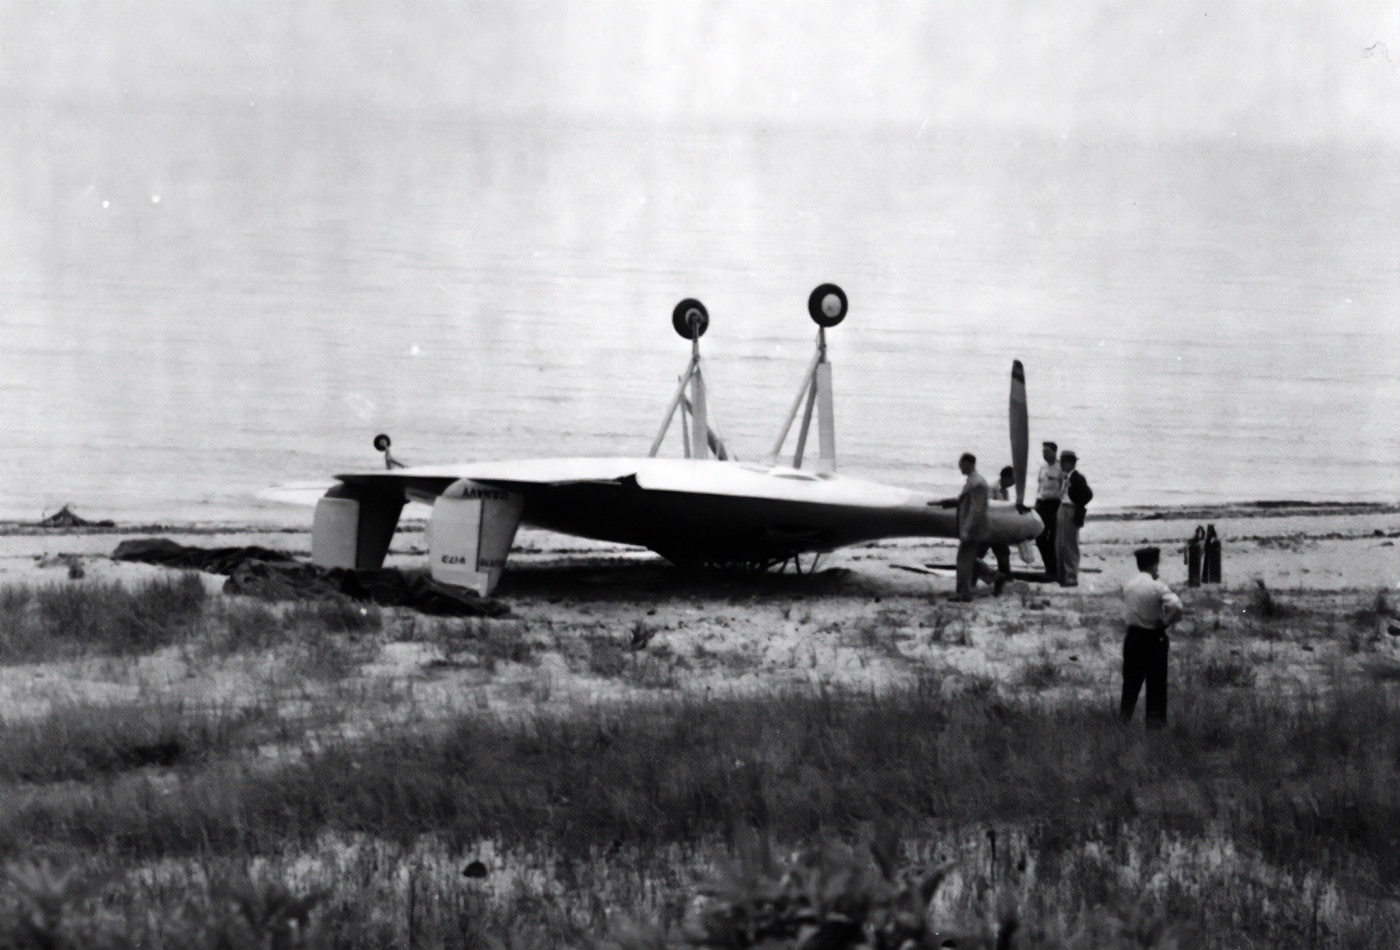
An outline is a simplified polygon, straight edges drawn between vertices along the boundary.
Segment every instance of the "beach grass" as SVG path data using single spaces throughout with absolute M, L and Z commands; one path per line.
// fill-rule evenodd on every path
M 1256 620 L 1247 616 L 1183 644 L 1174 662 L 1170 727 L 1157 733 L 1117 721 L 1110 695 L 1085 700 L 1085 675 L 1069 652 L 1114 651 L 1113 639 L 1060 630 L 1002 681 L 901 661 L 909 675 L 880 690 L 799 684 L 713 699 L 683 688 L 703 653 L 677 654 L 655 624 L 545 634 L 518 620 L 415 623 L 346 602 L 284 606 L 136 588 L 116 605 L 134 616 L 181 618 L 148 643 L 185 642 L 183 676 L 272 675 L 239 703 L 192 701 L 148 685 L 119 701 L 53 702 L 0 724 L 0 946 L 498 946 L 679 946 L 745 946 L 736 921 L 799 929 L 838 907 L 868 937 L 907 911 L 898 888 L 919 888 L 930 868 L 944 868 L 919 940 L 952 933 L 966 946 L 1212 946 L 1396 946 L 1400 928 L 1400 826 L 1400 687 L 1379 644 L 1357 657 L 1344 641 L 1389 608 L 1381 594 L 1301 606 L 1272 637 L 1250 637 Z M 406 635 L 479 684 L 504 674 L 525 684 L 533 702 L 504 717 L 432 708 L 412 688 L 356 677 L 363 662 Z M 941 644 L 943 628 L 881 605 L 847 631 L 826 631 L 834 645 L 879 656 L 901 637 Z M 552 650 L 558 660 L 632 698 L 557 706 L 538 679 Z M 1334 652 L 1309 687 L 1266 689 L 1273 652 L 1315 643 Z M 44 588 L 0 595 L 0 608 L 41 625 Z M 1007 636 L 1039 636 L 1064 622 L 1051 615 Z M 1087 624 L 1111 623 L 1107 602 L 1086 602 Z M 127 662 L 130 636 L 104 647 Z M 901 842 L 880 859 L 873 838 Z
M 88 782 L 152 766 L 167 768 L 199 766 L 216 757 L 247 748 L 271 714 L 266 707 L 207 707 L 155 697 L 141 700 L 109 703 L 87 702 L 60 703 L 38 717 L 0 717 L 0 782 L 29 784 L 37 787 L 60 782 Z
M 19 662 L 98 654 L 127 655 L 148 652 L 181 640 L 202 617 L 208 598 L 200 576 L 190 571 L 169 577 L 153 578 L 131 588 L 115 582 L 57 583 L 33 587 L 10 585 L 0 595 L 0 662 Z
M 277 855 L 333 838 L 367 834 L 402 849 L 429 838 L 458 853 L 483 840 L 575 865 L 612 851 L 659 874 L 666 855 L 709 841 L 713 859 L 750 829 L 784 847 L 852 838 L 874 824 L 908 839 L 1002 828 L 1005 867 L 1035 865 L 1042 886 L 1074 890 L 1085 852 L 1118 841 L 1215 841 L 1230 852 L 1252 855 L 1279 878 L 1303 881 L 1319 872 L 1382 893 L 1400 885 L 1400 696 L 1382 685 L 1336 685 L 1325 695 L 1281 700 L 1255 691 L 1180 690 L 1169 730 L 1154 735 L 1120 723 L 1106 710 L 1007 699 L 985 683 L 954 693 L 928 683 L 878 696 L 831 691 L 720 702 L 678 701 L 592 708 L 567 718 L 535 717 L 511 724 L 465 716 L 441 731 L 325 742 L 284 765 L 247 770 L 229 763 L 243 723 L 235 717 L 176 724 L 180 710 L 118 717 L 93 709 L 113 726 L 82 728 L 82 710 L 61 710 L 9 739 L 0 824 L 0 854 L 10 859 L 91 853 L 128 863 Z M 65 783 L 116 773 L 99 791 L 75 795 Z M 1127 898 L 1108 880 L 1072 899 Z

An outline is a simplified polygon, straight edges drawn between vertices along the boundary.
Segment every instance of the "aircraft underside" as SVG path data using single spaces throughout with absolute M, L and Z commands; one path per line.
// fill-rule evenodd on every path
M 949 535 L 955 530 L 955 513 L 927 506 L 872 509 L 867 507 L 737 497 L 699 493 L 643 490 L 631 485 L 594 485 L 558 486 L 544 492 L 526 491 L 522 523 L 566 534 L 646 547 L 676 563 L 758 563 L 784 560 L 798 554 L 829 551 L 839 547 L 887 537 Z
M 491 587 L 504 566 L 517 524 L 593 539 L 645 547 L 680 565 L 719 564 L 766 568 L 805 555 L 890 537 L 957 537 L 957 513 L 927 494 L 835 475 L 815 476 L 794 470 L 709 461 L 641 459 L 576 459 L 455 466 L 341 475 L 342 486 L 322 501 L 326 518 L 316 535 L 326 541 L 317 563 L 365 567 L 381 564 L 403 504 L 411 500 L 432 503 L 430 558 L 436 576 L 456 578 L 464 586 Z M 989 507 L 989 541 L 1012 544 L 1039 535 L 1042 526 L 1035 514 L 998 501 Z

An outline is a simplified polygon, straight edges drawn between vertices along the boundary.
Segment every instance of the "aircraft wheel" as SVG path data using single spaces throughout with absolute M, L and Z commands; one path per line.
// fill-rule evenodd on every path
M 697 339 L 704 334 L 708 326 L 709 320 L 708 313 L 704 305 L 699 300 L 692 298 L 686 298 L 679 302 L 673 310 L 672 321 L 673 327 L 680 336 L 686 339 Z
M 389 435 L 382 433 L 375 436 L 373 441 L 373 445 L 376 451 L 383 452 L 387 451 L 391 445 L 391 440 Z
M 823 328 L 834 327 L 843 321 L 848 311 L 848 300 L 846 294 L 838 285 L 831 283 L 824 283 L 815 288 L 809 297 L 808 309 L 811 319 Z

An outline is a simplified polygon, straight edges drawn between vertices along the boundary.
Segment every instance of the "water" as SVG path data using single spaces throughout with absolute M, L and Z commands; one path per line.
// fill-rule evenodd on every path
M 681 296 L 701 297 L 713 318 L 703 345 L 718 428 L 742 459 L 767 454 L 814 345 L 805 299 L 817 282 L 838 281 L 851 297 L 851 317 L 831 333 L 840 470 L 893 483 L 952 491 L 959 452 L 974 450 L 990 472 L 1009 462 L 1005 414 L 1010 360 L 1026 362 L 1033 437 L 1075 448 L 1102 506 L 1266 499 L 1400 500 L 1400 166 L 1392 146 L 1069 137 L 922 123 L 876 123 L 837 135 L 819 125 L 497 116 L 433 100 L 362 106 L 284 99 L 274 107 L 200 96 L 88 101 L 51 87 L 9 87 L 0 104 L 0 405 L 0 517 L 33 519 L 68 502 L 90 517 L 301 522 L 309 515 L 256 497 L 267 485 L 378 465 L 369 439 L 387 430 L 408 462 L 646 453 L 689 352 L 668 321 Z

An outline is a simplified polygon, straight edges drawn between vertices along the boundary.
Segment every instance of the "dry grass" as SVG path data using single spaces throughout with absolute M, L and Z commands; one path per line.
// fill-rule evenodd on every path
M 258 727 L 270 717 L 267 709 L 252 707 L 243 709 L 195 707 L 158 699 L 119 703 L 71 703 L 58 706 L 41 717 L 10 720 L 0 717 L 0 782 L 37 784 L 88 781 L 146 767 L 197 766 L 217 757 L 248 747 L 263 730 Z
M 1226 656 L 1210 656 L 1186 671 L 1188 676 L 1195 675 L 1198 681 L 1209 687 L 1234 687 L 1249 688 L 1255 685 L 1257 678 L 1256 664 L 1247 658 L 1233 653 Z
M 1298 616 L 1301 612 L 1299 607 L 1279 599 L 1268 589 L 1263 580 L 1255 579 L 1255 586 L 1251 591 L 1246 605 L 1242 610 L 1248 617 L 1261 622 L 1271 622 Z
M 204 617 L 207 595 L 198 573 L 183 573 L 173 577 L 152 579 L 132 589 L 116 583 L 57 583 L 34 588 L 9 586 L 0 595 L 0 662 L 23 662 L 89 655 L 129 655 L 149 652 L 185 639 Z
M 489 935 L 516 934 L 523 946 L 678 946 L 686 926 L 693 946 L 749 946 L 768 925 L 785 941 L 841 914 L 848 946 L 958 934 L 960 946 L 995 946 L 1014 918 L 1018 936 L 1006 946 L 1393 946 L 1400 937 L 1400 911 L 1372 897 L 1400 888 L 1400 693 L 1376 656 L 1355 658 L 1341 648 L 1350 623 L 1309 609 L 1290 617 L 1289 637 L 1337 644 L 1332 677 L 1305 694 L 1252 688 L 1256 662 L 1190 640 L 1193 655 L 1173 658 L 1172 724 L 1158 735 L 1120 725 L 1109 707 L 1067 697 L 1063 652 L 1088 645 L 1068 632 L 1030 658 L 1008 682 L 935 676 L 879 692 L 789 688 L 740 699 L 684 698 L 687 663 L 646 620 L 550 641 L 518 622 L 442 622 L 414 630 L 479 678 L 506 664 L 529 666 L 566 641 L 575 667 L 643 690 L 648 699 L 508 719 L 416 709 L 412 692 L 372 695 L 348 674 L 403 627 L 374 611 L 333 603 L 282 610 L 232 599 L 190 610 L 171 636 L 206 644 L 209 663 L 270 650 L 297 703 L 271 696 L 240 711 L 143 696 L 121 704 L 62 704 L 45 716 L 0 723 L 0 858 L 12 871 L 0 888 L 0 946 L 489 946 Z M 912 615 L 887 608 L 851 635 L 882 651 Z M 904 902 L 930 866 L 948 868 L 915 933 Z M 365 704 L 394 705 L 398 718 L 366 729 L 321 728 Z M 39 595 L 4 590 L 0 610 L 39 622 Z M 487 841 L 496 850 L 484 883 L 461 875 Z M 716 879 L 715 867 L 731 859 L 748 871 Z M 871 827 L 904 843 L 876 850 Z M 1109 623 L 1108 607 L 1095 601 L 1088 623 Z M 953 623 L 937 611 L 932 639 Z M 647 924 L 628 931 L 618 923 L 624 915 Z

